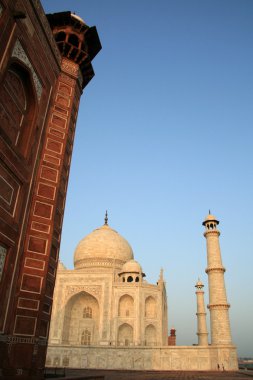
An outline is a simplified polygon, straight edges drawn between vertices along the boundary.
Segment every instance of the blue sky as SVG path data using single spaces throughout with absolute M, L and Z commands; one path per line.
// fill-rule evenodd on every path
M 41 0 L 46 13 L 70 10 L 82 17 L 89 26 L 96 25 L 103 48 L 93 62 L 96 75 L 84 91 L 80 105 L 65 214 L 60 257 L 66 266 L 73 268 L 73 253 L 79 240 L 103 223 L 104 213 L 108 209 L 110 225 L 129 241 L 149 281 L 156 282 L 162 266 L 167 284 L 169 319 L 169 329 L 174 325 L 177 330 L 177 344 L 186 345 L 197 343 L 195 285 L 198 276 L 204 282 L 208 304 L 205 242 L 201 223 L 210 208 L 220 221 L 221 245 L 228 299 L 231 304 L 230 315 L 233 337 L 240 356 L 253 355 L 253 296 L 252 292 L 253 244 L 253 160 L 252 156 L 253 128 L 253 48 L 253 2 L 249 0 L 124 0 L 71 0 Z

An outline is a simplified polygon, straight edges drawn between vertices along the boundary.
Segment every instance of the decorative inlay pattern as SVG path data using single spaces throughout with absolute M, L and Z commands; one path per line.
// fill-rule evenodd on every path
M 0 342 L 5 342 L 10 346 L 14 344 L 20 343 L 25 344 L 34 344 L 38 346 L 47 346 L 47 340 L 44 338 L 27 337 L 23 337 L 8 335 L 0 335 Z
M 40 337 L 46 339 L 48 335 L 50 311 L 53 296 L 56 268 L 59 252 L 59 245 L 68 177 L 73 138 L 77 113 L 75 106 L 79 101 L 80 92 L 73 76 L 68 82 L 61 74 L 54 88 L 56 92 L 51 109 L 48 114 L 45 132 L 45 138 L 42 148 L 37 177 L 35 181 L 35 188 L 34 197 L 30 213 L 24 248 L 25 257 L 20 288 L 20 295 L 21 299 L 17 305 L 18 317 L 14 330 L 14 334 L 20 335 L 24 334 L 32 336 L 35 332 Z M 96 297 L 95 290 L 86 287 L 86 291 Z M 41 299 L 41 306 L 37 309 L 34 301 Z M 26 317 L 37 317 L 36 322 L 31 319 Z M 70 293 L 69 298 L 75 294 Z M 60 100 L 60 104 L 56 99 Z
M 207 274 L 211 272 L 223 272 L 223 273 L 227 270 L 223 267 L 214 267 L 212 268 L 207 268 L 205 271 Z
M 16 57 L 24 63 L 25 63 L 27 67 L 29 67 L 32 73 L 32 75 L 36 92 L 39 100 L 40 100 L 42 92 L 42 85 L 32 65 L 23 48 L 18 38 L 14 46 L 12 54 L 12 57 Z
M 75 87 L 75 80 L 67 75 L 63 73 L 62 72 L 61 77 L 64 82 L 64 83 L 68 83 L 69 85 L 73 87 L 74 85 Z
M 33 317 L 20 315 L 16 315 L 15 325 L 14 330 L 14 335 L 23 335 L 34 336 L 36 327 L 37 318 Z
M 49 130 L 50 134 L 51 134 L 57 137 L 62 139 L 62 141 L 65 137 L 65 133 L 53 128 L 50 128 Z
M 206 237 L 208 235 L 216 235 L 220 236 L 220 232 L 217 230 L 206 230 L 203 235 Z
M 44 11 L 39 0 L 33 0 L 31 3 L 34 7 L 35 8 L 42 23 L 44 32 L 45 32 L 50 44 L 51 49 L 52 48 L 55 55 L 57 57 L 60 62 L 61 58 L 61 55 L 59 50 L 57 46 L 51 29 L 47 19 L 45 15 Z
M 40 294 L 42 285 L 43 278 L 41 276 L 37 276 L 28 274 L 23 274 L 22 280 L 21 287 L 20 289 L 25 292 Z
M 43 271 L 45 267 L 45 261 L 32 258 L 27 257 L 25 260 L 25 267 L 34 269 Z
M 57 166 L 60 166 L 60 159 L 51 155 L 47 154 L 44 154 L 43 160 L 47 162 L 51 163 Z
M 230 304 L 211 304 L 213 305 L 209 304 L 211 305 L 207 305 L 207 308 L 211 310 L 216 309 L 228 309 L 230 308 Z
M 53 182 L 57 183 L 58 179 L 58 170 L 44 166 L 42 166 L 41 171 L 41 178 L 51 182 Z
M 64 118 L 54 113 L 52 116 L 52 123 L 57 126 L 64 129 L 66 128 L 66 124 L 67 120 Z M 63 88 L 66 90 L 66 87 Z M 62 90 L 63 92 L 63 89 Z
M 34 220 L 31 225 L 31 230 L 42 232 L 49 234 L 50 230 L 50 225 L 45 224 L 40 222 L 35 222 Z
M 49 367 L 55 367 L 55 359 L 57 358 L 59 365 L 63 362 L 64 357 L 68 357 L 70 367 L 81 368 L 96 368 L 134 369 L 149 370 L 153 368 L 164 370 L 196 371 L 201 370 L 217 371 L 217 363 L 225 363 L 225 369 L 238 371 L 238 367 L 236 353 L 236 348 L 232 346 L 228 348 L 218 347 L 208 347 L 204 348 L 199 346 L 190 347 L 192 346 L 160 347 L 135 346 L 121 347 L 104 347 L 98 346 L 85 348 L 88 346 L 73 347 L 50 345 L 49 343 L 47 354 L 47 363 Z
M 12 172 L 6 168 L 4 166 L 0 165 L 0 206 L 13 217 L 15 213 L 17 200 L 19 196 L 20 189 L 20 185 Z
M 22 298 L 20 297 L 18 300 L 18 308 L 22 309 L 31 310 L 38 310 L 39 308 L 39 300 L 37 300 Z
M 53 209 L 53 205 L 43 202 L 37 201 L 35 202 L 34 211 L 34 216 L 37 216 L 42 218 L 51 220 Z
M 92 259 L 94 260 L 89 259 L 85 259 L 77 260 L 76 263 L 78 263 L 79 267 L 102 267 L 110 267 L 121 268 L 123 264 L 124 263 L 120 260 L 104 259 L 100 258 L 102 259 Z
M 47 239 L 42 238 L 35 236 L 31 236 L 30 234 L 28 244 L 28 251 L 38 254 L 46 254 L 47 247 L 47 243 L 48 243 Z
M 6 256 L 7 252 L 7 249 L 1 245 L 0 246 L 0 281 L 3 273 L 3 272 L 5 261 Z
M 69 74 L 70 74 L 78 78 L 79 74 L 79 66 L 73 62 L 67 59 L 63 58 L 62 61 L 62 70 Z
M 63 107 L 69 107 L 70 105 L 70 101 L 69 97 L 65 97 L 65 96 L 61 94 L 57 94 L 56 97 L 56 102 Z
M 56 187 L 46 184 L 40 182 L 38 186 L 37 193 L 38 196 L 51 200 L 54 200 L 55 198 Z
M 49 138 L 47 139 L 46 148 L 47 150 L 53 152 L 60 154 L 61 154 L 63 149 L 63 145 L 62 143 Z M 57 137 L 59 137 L 58 135 Z
M 13 196 L 14 191 L 13 187 L 11 187 L 9 183 L 0 175 L 0 187 L 1 189 L 0 198 L 2 198 L 4 202 L 5 201 L 8 206 L 10 207 Z
M 78 286 L 68 286 L 66 290 L 66 294 L 69 295 L 73 295 L 79 292 L 84 291 L 93 295 L 97 297 L 95 298 L 100 298 L 101 296 L 101 287 L 99 286 L 95 286 L 82 285 Z

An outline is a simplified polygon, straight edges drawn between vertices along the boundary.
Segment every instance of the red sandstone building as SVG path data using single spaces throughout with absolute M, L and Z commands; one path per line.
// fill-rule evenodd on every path
M 100 42 L 95 27 L 89 27 L 76 15 L 66 12 L 45 16 L 39 0 L 0 0 L 0 191 L 0 377 L 38 378 L 42 377 L 45 359 L 53 293 L 70 165 L 79 102 L 82 91 L 94 75 L 91 62 L 101 48 Z

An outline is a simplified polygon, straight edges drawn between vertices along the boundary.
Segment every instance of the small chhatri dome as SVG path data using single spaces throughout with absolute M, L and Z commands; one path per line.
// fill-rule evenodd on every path
M 120 267 L 126 262 L 133 259 L 133 252 L 129 243 L 116 231 L 107 224 L 108 219 L 106 213 L 105 223 L 104 225 L 96 229 L 80 241 L 74 253 L 74 265 L 75 269 L 80 269 L 94 267 L 104 267 L 111 268 L 115 266 Z
M 202 289 L 204 286 L 202 282 L 200 280 L 199 278 L 195 286 L 197 289 Z
M 127 262 L 123 265 L 120 273 L 142 273 L 142 269 L 141 265 L 135 260 L 133 259 Z
M 202 224 L 205 226 L 206 223 L 211 222 L 215 222 L 218 226 L 219 222 L 215 216 L 211 214 L 210 210 L 209 209 L 209 213 L 205 218 L 204 222 Z
M 63 263 L 59 260 L 58 263 L 57 270 L 66 270 L 67 269 Z
M 86 25 L 85 21 L 79 16 L 77 15 L 73 12 L 72 14 L 71 12 L 71 17 L 75 19 L 81 23 L 85 25 Z

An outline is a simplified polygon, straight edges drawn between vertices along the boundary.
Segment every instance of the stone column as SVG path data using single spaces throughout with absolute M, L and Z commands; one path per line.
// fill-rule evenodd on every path
M 206 316 L 204 298 L 204 291 L 202 290 L 204 286 L 200 280 L 199 279 L 195 286 L 196 287 L 197 305 L 197 314 L 196 312 L 197 318 L 197 325 L 198 345 L 200 346 L 204 346 L 208 345 L 208 336 L 206 320 Z
M 204 234 L 207 244 L 207 266 L 206 273 L 208 274 L 209 292 L 209 303 L 208 307 L 210 311 L 211 335 L 211 345 L 217 345 L 232 344 L 228 309 L 230 306 L 227 301 L 224 279 L 224 275 L 225 269 L 222 264 L 221 254 L 220 250 L 219 239 L 220 232 L 217 228 L 219 221 L 214 216 L 209 213 L 204 222 L 205 230 Z

